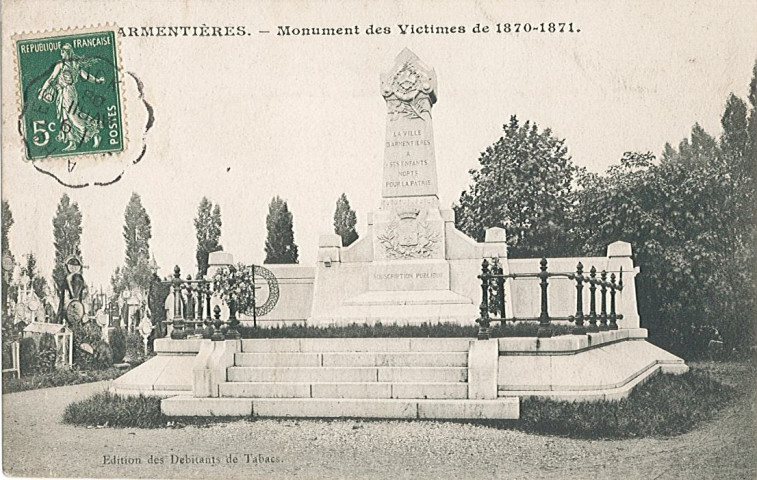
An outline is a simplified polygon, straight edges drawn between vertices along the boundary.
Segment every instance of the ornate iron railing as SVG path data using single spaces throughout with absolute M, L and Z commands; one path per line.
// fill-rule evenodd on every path
M 480 317 L 475 321 L 479 324 L 478 339 L 489 339 L 491 334 L 491 322 L 499 321 L 503 324 L 507 321 L 539 321 L 537 336 L 543 338 L 552 336 L 552 320 L 568 321 L 574 324 L 571 333 L 580 334 L 618 329 L 617 321 L 624 317 L 616 311 L 616 293 L 623 290 L 622 266 L 618 277 L 612 271 L 607 281 L 608 272 L 604 270 L 597 276 L 597 269 L 592 265 L 588 275 L 584 274 L 584 265 L 579 261 L 574 272 L 548 272 L 548 262 L 546 258 L 540 259 L 540 271 L 535 273 L 521 273 L 505 274 L 498 258 L 493 258 L 491 264 L 487 259 L 483 259 L 481 273 L 478 277 L 481 281 L 481 292 Z M 506 309 L 505 286 L 507 281 L 520 278 L 538 278 L 541 292 L 540 313 L 539 317 L 506 317 Z M 556 277 L 566 278 L 576 282 L 576 313 L 567 317 L 550 317 L 549 310 L 548 279 Z M 588 284 L 590 299 L 590 311 L 586 315 L 583 310 L 583 294 L 584 284 Z M 596 300 L 598 287 L 601 295 L 600 310 L 597 313 Z M 610 308 L 607 312 L 607 298 L 609 292 Z
M 211 299 L 218 294 L 214 280 L 202 276 L 181 278 L 181 271 L 177 264 L 172 278 L 162 281 L 156 275 L 151 286 L 149 296 L 150 307 L 153 312 L 153 318 L 157 320 L 157 330 L 161 336 L 167 334 L 162 328 L 162 323 L 171 327 L 170 337 L 174 339 L 182 339 L 200 336 L 214 340 L 235 339 L 241 338 L 238 329 L 240 324 L 236 302 L 228 300 L 229 319 L 221 320 L 221 309 L 217 304 L 219 300 L 214 301 L 215 306 L 211 308 Z M 273 272 L 259 265 L 250 265 L 250 270 L 253 293 L 252 307 L 246 313 L 252 316 L 253 327 L 257 327 L 259 319 L 271 312 L 279 299 L 279 284 Z M 258 304 L 254 291 L 264 285 L 268 287 L 265 302 Z M 171 296 L 173 303 L 169 309 L 168 315 L 165 315 L 166 300 Z
M 163 300 L 162 306 L 170 295 L 173 300 L 171 314 L 166 320 L 166 324 L 171 326 L 170 338 L 180 340 L 191 336 L 207 338 L 217 341 L 228 339 L 236 339 L 241 337 L 237 329 L 240 323 L 236 316 L 236 310 L 231 306 L 228 320 L 221 320 L 221 310 L 219 306 L 211 307 L 211 299 L 215 295 L 212 280 L 198 276 L 193 280 L 190 275 L 185 279 L 181 279 L 181 269 L 175 265 L 173 278 L 159 283 L 169 287 Z

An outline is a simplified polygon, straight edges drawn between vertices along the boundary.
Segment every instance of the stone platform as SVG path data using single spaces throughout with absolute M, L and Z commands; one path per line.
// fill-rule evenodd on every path
M 179 396 L 163 400 L 160 407 L 167 416 L 235 416 L 309 418 L 372 418 L 395 419 L 517 419 L 519 415 L 519 401 L 517 397 L 494 400 L 433 400 L 417 399 L 410 400 L 390 399 L 323 399 L 301 398 L 290 399 L 210 398 L 197 398 Z
M 222 342 L 160 339 L 156 341 L 157 356 L 113 382 L 112 389 L 115 393 L 166 396 L 161 405 L 165 414 L 175 416 L 209 416 L 419 418 L 457 419 L 515 419 L 519 417 L 519 398 L 540 397 L 576 401 L 618 400 L 630 394 L 633 388 L 659 373 L 683 373 L 689 369 L 682 360 L 648 343 L 645 329 L 625 329 L 614 331 L 546 338 L 504 338 L 482 341 L 466 338 L 368 338 L 227 340 Z

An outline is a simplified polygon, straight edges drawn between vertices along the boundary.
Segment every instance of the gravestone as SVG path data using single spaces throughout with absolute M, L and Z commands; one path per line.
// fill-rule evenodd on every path
M 382 323 L 410 324 L 447 322 L 473 324 L 477 316 L 477 288 L 475 280 L 486 245 L 474 241 L 454 228 L 454 211 L 440 208 L 432 115 L 432 109 L 437 100 L 437 78 L 434 69 L 426 65 L 410 50 L 404 49 L 397 57 L 391 69 L 381 76 L 381 94 L 386 102 L 382 195 L 379 208 L 368 216 L 368 233 L 344 249 L 339 235 L 323 235 L 319 243 L 319 261 L 315 277 L 311 324 Z M 486 253 L 506 257 L 505 242 L 499 241 L 489 247 Z

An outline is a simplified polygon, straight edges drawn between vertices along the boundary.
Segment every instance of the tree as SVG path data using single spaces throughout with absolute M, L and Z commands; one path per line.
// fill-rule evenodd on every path
M 64 193 L 61 198 L 53 222 L 54 231 L 55 265 L 53 271 L 53 281 L 60 297 L 64 294 L 61 289 L 65 284 L 67 272 L 64 262 L 69 255 L 76 255 L 79 259 L 83 261 L 80 246 L 82 230 L 81 222 L 82 220 L 82 215 L 77 203 L 71 201 L 67 194 Z
M 9 231 L 14 222 L 13 216 L 9 204 L 7 200 L 3 199 L 2 204 L 1 218 L 2 220 L 2 229 L 1 233 L 2 237 L 2 242 L 0 254 L 0 259 L 10 258 L 11 263 L 14 263 L 14 258 L 10 250 L 8 237 Z M 2 271 L 2 308 L 4 313 L 7 304 L 7 300 L 13 273 L 12 271 Z
M 28 278 L 31 288 L 39 299 L 45 303 L 46 301 L 48 285 L 46 279 L 40 275 L 37 269 L 37 263 L 36 256 L 31 252 L 26 255 L 26 264 L 21 269 L 21 274 L 26 276 Z
M 140 196 L 136 193 L 133 193 L 126 208 L 125 215 L 125 222 L 123 232 L 126 245 L 125 260 L 126 267 L 135 268 L 140 262 L 140 260 L 149 259 L 149 242 L 151 238 L 151 225 L 149 216 L 142 204 Z
M 358 239 L 358 235 L 355 229 L 357 221 L 355 211 L 351 209 L 349 202 L 346 196 L 343 192 L 337 201 L 334 217 L 334 225 L 335 233 L 342 237 L 342 243 L 345 247 L 350 245 Z
M 468 190 L 462 193 L 458 203 L 454 207 L 457 227 L 478 241 L 483 241 L 486 227 L 502 227 L 506 228 L 510 257 L 534 256 L 555 256 L 568 254 L 570 245 L 566 222 L 572 207 L 572 184 L 577 171 L 568 155 L 564 142 L 553 137 L 550 129 L 539 131 L 538 126 L 527 121 L 521 125 L 515 116 L 511 116 L 509 124 L 503 126 L 504 135 L 480 155 L 480 168 L 470 170 L 472 182 Z
M 750 89 L 748 97 L 751 107 L 747 129 L 749 137 L 747 157 L 752 159 L 757 158 L 757 62 L 756 60 L 753 70 L 753 76 L 750 85 Z M 755 169 L 752 170 L 754 173 Z
M 197 244 L 196 257 L 198 270 L 198 274 L 203 275 L 207 274 L 209 254 L 213 252 L 223 250 L 223 248 L 219 243 L 221 232 L 222 223 L 220 206 L 216 203 L 215 207 L 206 197 L 203 197 L 198 207 L 197 216 L 194 221 L 196 232 Z
M 738 98 L 730 96 L 722 118 L 724 131 L 719 140 L 708 134 L 696 123 L 689 139 L 684 139 L 676 149 L 667 144 L 658 165 L 653 155 L 629 152 L 603 175 L 580 175 L 574 232 L 580 237 L 584 252 L 602 255 L 607 244 L 620 238 L 634 245 L 635 260 L 642 273 L 636 280 L 640 314 L 647 322 L 651 338 L 685 357 L 706 352 L 708 340 L 721 336 L 729 350 L 752 344 L 755 334 L 752 320 L 757 312 L 754 295 L 755 283 L 754 265 L 756 241 L 754 211 L 754 158 L 748 159 L 750 146 L 747 129 L 747 107 Z
M 267 231 L 267 238 L 265 244 L 266 259 L 263 263 L 270 264 L 298 263 L 298 246 L 294 243 L 293 224 L 293 217 L 288 208 L 287 203 L 277 196 L 275 196 L 269 205 L 269 212 L 266 219 Z
M 151 224 L 149 216 L 142 204 L 139 194 L 133 193 L 125 210 L 124 219 L 123 236 L 126 244 L 125 255 L 125 262 L 123 268 L 117 268 L 111 279 L 111 284 L 116 295 L 127 289 L 136 287 L 147 293 L 152 275 L 150 264 L 150 257 L 149 242 L 151 238 Z
M 10 254 L 9 242 L 8 235 L 10 229 L 14 223 L 13 216 L 9 204 L 7 200 L 3 199 L 2 202 L 2 255 Z

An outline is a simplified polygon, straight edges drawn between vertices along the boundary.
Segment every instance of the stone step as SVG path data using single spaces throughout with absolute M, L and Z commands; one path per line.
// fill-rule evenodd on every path
M 362 367 L 230 367 L 227 371 L 228 382 L 349 382 L 378 382 L 378 369 Z
M 318 367 L 322 365 L 322 361 L 321 354 L 315 353 L 235 353 L 234 366 L 284 367 Z
M 471 342 L 476 340 L 471 338 L 304 338 L 300 339 L 242 339 L 242 353 L 291 353 L 364 352 L 376 353 L 391 352 L 467 352 Z
M 234 366 L 247 367 L 314 367 L 319 366 L 330 367 L 467 367 L 467 352 L 393 352 L 389 353 L 355 352 L 303 353 L 288 352 L 286 353 L 236 353 Z
M 466 367 L 468 363 L 468 352 L 399 352 L 397 353 L 322 353 L 322 362 L 324 367 L 356 366 L 399 367 Z
M 444 383 L 467 382 L 467 367 L 333 367 L 293 366 L 235 366 L 227 368 L 227 381 L 232 382 L 391 382 L 400 383 L 439 382 Z
M 378 370 L 378 382 L 410 382 L 414 383 L 427 382 L 438 382 L 442 383 L 463 382 L 467 382 L 468 369 L 465 367 L 380 367 Z
M 323 418 L 375 418 L 398 419 L 453 419 L 457 420 L 512 419 L 519 419 L 519 397 L 506 397 L 493 400 L 403 399 L 328 399 L 294 398 L 195 398 L 188 396 L 177 396 L 162 400 L 161 409 L 164 414 L 170 416 L 245 416 L 268 417 Z
M 451 383 L 435 382 L 413 383 L 361 382 L 289 382 L 282 383 L 268 382 L 227 382 L 219 385 L 220 396 L 238 398 L 341 398 L 368 399 L 413 398 L 418 399 L 429 398 L 466 399 L 468 394 L 468 387 L 466 383 Z

